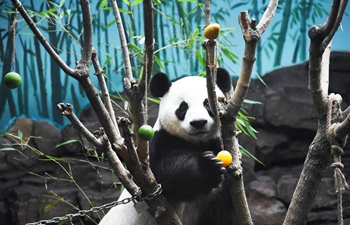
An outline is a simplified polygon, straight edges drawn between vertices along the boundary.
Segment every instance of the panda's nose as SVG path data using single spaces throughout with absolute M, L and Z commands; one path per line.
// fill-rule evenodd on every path
M 197 129 L 201 129 L 205 127 L 204 126 L 207 124 L 207 120 L 194 120 L 196 121 L 191 121 L 190 124 L 191 126 Z

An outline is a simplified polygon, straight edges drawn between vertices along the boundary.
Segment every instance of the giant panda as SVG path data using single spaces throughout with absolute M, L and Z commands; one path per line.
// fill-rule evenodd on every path
M 150 166 L 157 180 L 162 186 L 164 195 L 175 210 L 184 225 L 234 225 L 233 208 L 228 184 L 223 175 L 226 171 L 221 162 L 216 158 L 216 154 L 221 150 L 219 135 L 220 131 L 217 123 L 214 119 L 208 103 L 206 81 L 204 77 L 192 76 L 184 77 L 171 83 L 165 73 L 157 73 L 152 77 L 149 85 L 150 93 L 155 97 L 161 97 L 157 121 L 154 126 L 155 134 L 150 143 Z M 131 203 L 124 205 L 119 205 L 111 209 L 101 221 L 99 225 L 157 225 L 155 220 L 148 211 L 138 214 Z M 222 96 L 231 89 L 231 79 L 228 72 L 224 69 L 218 67 L 216 87 L 217 96 Z M 124 191 L 119 199 L 130 197 L 128 192 Z

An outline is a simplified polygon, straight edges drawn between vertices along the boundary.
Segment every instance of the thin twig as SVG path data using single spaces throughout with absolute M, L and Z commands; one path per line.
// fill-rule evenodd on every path
M 124 165 L 122 163 L 119 158 L 116 154 L 112 149 L 109 141 L 105 135 L 103 130 L 96 132 L 96 136 L 91 133 L 81 122 L 76 116 L 73 111 L 73 108 L 71 104 L 65 104 L 61 103 L 57 105 L 62 114 L 67 117 L 76 130 L 77 130 L 92 144 L 98 149 L 103 151 L 108 159 L 110 164 L 117 176 L 123 183 L 126 189 L 131 193 L 135 193 L 138 191 L 139 187 L 135 184 L 129 171 L 125 169 Z M 95 137 L 99 136 L 100 138 Z
M 146 99 L 147 83 L 152 72 L 153 58 L 153 48 L 154 43 L 153 36 L 153 21 L 151 27 L 145 27 L 145 45 L 144 70 L 140 86 L 136 84 L 132 74 L 129 57 L 128 48 L 117 4 L 115 0 L 111 0 L 114 14 L 117 24 L 122 46 L 125 63 L 126 75 L 124 79 L 124 88 L 129 98 L 131 115 L 136 130 L 146 122 L 146 108 L 144 106 Z M 132 172 L 134 176 L 141 188 L 143 193 L 146 194 L 154 193 L 159 187 L 149 165 L 148 142 L 142 140 L 138 137 L 137 142 L 137 151 L 138 155 L 134 154 L 135 146 L 129 146 L 129 161 L 127 165 Z M 181 222 L 177 215 L 164 196 L 160 194 L 153 199 L 147 202 L 158 224 L 168 224 L 181 225 Z M 144 10 L 145 20 L 148 23 L 153 20 L 153 9 L 152 0 L 144 0 Z M 133 144 L 130 137 L 126 137 L 129 145 Z M 140 163 L 131 163 L 135 160 L 137 162 L 137 155 L 139 158 Z M 128 134 L 129 130 L 125 130 Z
M 74 113 L 73 111 L 73 107 L 71 104 L 67 104 L 59 103 L 57 106 L 62 115 L 66 116 L 76 130 L 84 136 L 89 142 L 95 146 L 95 147 L 100 149 L 102 147 L 103 143 L 92 134 L 83 124 L 77 117 Z
M 77 78 L 78 75 L 76 70 L 69 67 L 58 55 L 55 51 L 50 45 L 50 44 L 42 34 L 26 11 L 22 4 L 19 0 L 11 0 L 16 9 L 19 11 L 23 18 L 25 20 L 29 27 L 46 50 L 49 54 L 50 56 L 65 73 L 73 77 Z
M 112 6 L 115 18 L 119 33 L 123 55 L 125 70 L 125 75 L 127 79 L 134 82 L 134 79 L 132 73 L 132 69 L 130 61 L 129 52 L 127 45 L 127 41 L 125 35 L 124 29 L 117 2 L 115 1 L 117 0 L 110 0 L 110 2 Z
M 133 180 L 133 177 L 129 171 L 130 170 L 126 170 L 123 164 L 120 160 L 116 153 L 112 148 L 108 139 L 104 138 L 104 142 L 103 140 L 104 145 L 102 149 L 108 159 L 110 166 L 112 167 L 116 174 L 119 179 L 128 191 L 129 193 L 134 194 L 138 192 L 139 191 L 139 187 L 135 183 Z
M 103 101 L 106 108 L 114 124 L 114 126 L 117 126 L 115 115 L 111 101 L 111 100 L 107 86 L 105 80 L 105 76 L 104 72 L 101 68 L 100 64 L 97 57 L 97 53 L 95 49 L 93 49 L 92 52 L 92 63 L 94 67 L 95 71 L 95 74 L 98 78 L 102 94 Z
M 340 24 L 346 8 L 347 6 L 348 0 L 344 0 L 340 1 L 340 4 L 337 16 L 333 26 L 332 29 L 323 42 L 321 47 L 323 48 L 321 49 L 325 49 L 328 44 L 329 44 L 337 30 Z
M 11 67 L 12 71 L 15 71 L 16 52 L 16 29 L 18 16 L 18 12 L 16 8 L 14 7 L 13 6 L 14 15 L 13 13 L 11 28 L 10 26 L 9 33 L 9 37 L 12 38 L 12 45 L 11 62 Z
M 211 12 L 210 5 L 210 0 L 205 0 L 205 11 L 204 9 L 205 17 L 205 26 L 208 26 L 211 22 L 210 16 Z
M 272 20 L 276 11 L 278 4 L 278 0 L 271 0 L 264 13 L 261 19 L 260 20 L 259 24 L 257 26 L 257 30 L 260 35 L 262 35 L 265 31 Z
M 130 105 L 135 125 L 135 130 L 138 130 L 142 125 L 147 124 L 147 113 L 148 109 L 147 96 L 148 83 L 150 79 L 153 67 L 154 62 L 153 58 L 154 48 L 154 26 L 153 5 L 152 0 L 144 0 L 143 4 L 144 6 L 144 21 L 148 21 L 147 22 L 144 27 L 145 39 L 145 45 L 143 63 L 143 73 L 138 85 L 128 92 L 129 98 L 133 99 L 132 105 Z M 137 135 L 137 149 L 140 161 L 144 164 L 149 164 L 149 146 L 147 142 L 141 139 Z
M 218 127 L 221 127 L 221 122 L 219 117 L 218 100 L 216 90 L 217 67 L 217 63 L 216 52 L 217 44 L 215 39 L 211 40 L 205 40 L 202 45 L 206 52 L 206 76 L 207 90 L 209 106 L 214 117 L 214 119 L 218 125 Z M 207 27 L 210 23 L 210 11 L 211 13 L 210 4 L 210 0 L 206 0 L 205 3 L 205 16 L 206 25 Z M 221 136 L 220 138 L 221 145 L 222 149 L 224 147 L 223 144 Z

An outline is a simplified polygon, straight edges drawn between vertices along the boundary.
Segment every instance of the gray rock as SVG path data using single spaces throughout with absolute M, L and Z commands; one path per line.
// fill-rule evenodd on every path
M 291 201 L 292 197 L 298 181 L 299 179 L 296 177 L 291 176 L 293 175 L 288 174 L 287 175 L 283 175 L 278 179 L 277 186 L 277 198 L 281 200 L 284 203 L 288 205 Z
M 257 225 L 273 225 L 282 224 L 286 213 L 286 207 L 280 201 L 276 199 L 276 184 L 270 177 L 264 176 L 257 176 L 257 180 L 253 181 L 249 184 L 250 191 L 249 192 L 248 202 L 249 202 L 252 215 Z
M 54 156 L 61 156 L 65 154 L 66 153 L 64 148 L 60 147 L 56 147 L 56 145 L 62 143 L 62 139 L 61 130 L 53 125 L 45 121 L 43 121 L 37 120 L 39 121 L 34 121 L 34 123 L 32 133 L 34 145 L 39 150 L 44 154 Z

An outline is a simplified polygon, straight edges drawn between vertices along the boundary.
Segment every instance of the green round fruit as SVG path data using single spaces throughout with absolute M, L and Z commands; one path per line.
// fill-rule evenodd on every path
M 143 140 L 148 141 L 152 139 L 154 135 L 154 131 L 152 127 L 149 125 L 143 125 L 139 128 L 138 133 L 139 137 Z
M 11 72 L 7 73 L 4 77 L 4 82 L 6 85 L 7 86 L 12 89 L 16 88 L 21 84 L 21 80 L 22 80 L 20 75 L 18 73 L 14 72 Z

